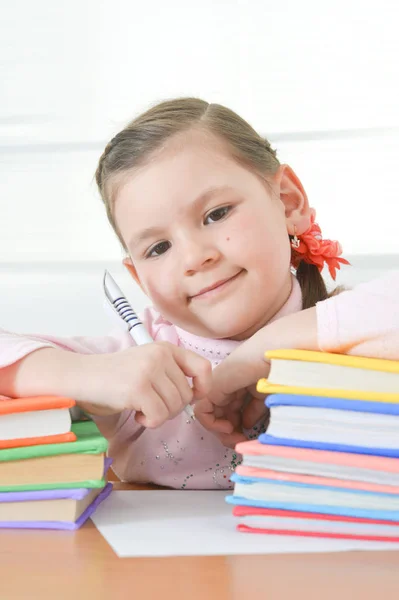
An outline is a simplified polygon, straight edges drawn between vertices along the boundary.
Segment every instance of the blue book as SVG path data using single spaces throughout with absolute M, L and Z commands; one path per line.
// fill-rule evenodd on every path
M 258 478 L 241 476 L 233 473 L 231 480 L 235 483 L 234 495 L 226 498 L 227 502 L 237 505 L 249 506 L 344 516 L 362 518 L 387 520 L 399 522 L 399 496 L 392 494 L 388 494 L 334 487 Z
M 344 399 L 333 397 L 326 397 L 286 394 L 272 394 L 265 401 L 266 406 L 270 409 L 277 406 L 299 406 L 313 408 L 326 408 L 336 410 L 382 414 L 399 416 L 399 404 L 367 401 L 348 399 Z
M 275 437 L 266 433 L 259 436 L 259 441 L 263 444 L 292 447 L 313 449 L 316 450 L 321 450 L 368 455 L 395 458 L 399 458 L 399 448 L 392 449 L 390 448 L 375 448 L 375 447 L 328 443 L 320 441 L 306 441 L 290 438 Z
M 382 456 L 399 458 L 399 405 L 390 403 L 297 395 L 276 394 L 269 397 L 265 402 L 270 411 L 270 420 L 267 432 L 259 437 L 260 443 L 275 445 Z

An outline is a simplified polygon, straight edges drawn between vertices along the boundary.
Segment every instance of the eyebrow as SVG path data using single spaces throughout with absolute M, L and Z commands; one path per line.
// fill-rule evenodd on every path
M 229 186 L 214 186 L 207 189 L 198 196 L 193 202 L 190 207 L 190 209 L 197 209 L 202 206 L 214 196 L 233 190 L 233 188 Z M 133 236 L 130 240 L 129 245 L 136 246 L 149 238 L 156 237 L 160 236 L 163 232 L 163 228 L 159 227 L 150 227 L 142 230 L 136 235 Z

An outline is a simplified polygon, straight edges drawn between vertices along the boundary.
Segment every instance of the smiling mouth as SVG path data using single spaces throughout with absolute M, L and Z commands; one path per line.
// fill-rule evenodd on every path
M 243 272 L 241 269 L 237 274 L 230 278 L 222 281 L 210 287 L 205 289 L 196 295 L 189 297 L 189 301 L 208 298 L 215 296 L 220 293 L 238 278 Z

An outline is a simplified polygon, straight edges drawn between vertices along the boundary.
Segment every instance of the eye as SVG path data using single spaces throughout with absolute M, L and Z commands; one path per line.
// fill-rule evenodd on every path
M 149 258 L 159 256 L 163 254 L 170 248 L 171 244 L 167 241 L 163 241 L 158 243 L 149 250 L 146 255 L 146 258 Z
M 204 224 L 206 224 L 207 219 L 211 219 L 211 223 L 218 221 L 225 217 L 230 211 L 231 210 L 231 206 L 223 206 L 225 207 L 218 208 L 212 211 L 205 217 Z

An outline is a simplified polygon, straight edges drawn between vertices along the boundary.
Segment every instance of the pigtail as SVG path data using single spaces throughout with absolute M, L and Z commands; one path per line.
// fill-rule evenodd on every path
M 318 268 L 314 265 L 301 260 L 296 271 L 296 277 L 300 285 L 302 293 L 302 310 L 316 306 L 317 302 L 321 301 L 339 294 L 347 289 L 345 286 L 337 286 L 332 291 L 328 292 L 325 282 Z
M 302 308 L 305 309 L 315 306 L 317 302 L 324 300 L 328 298 L 328 292 L 324 281 L 320 273 L 318 268 L 314 265 L 301 260 L 296 271 L 296 276 L 301 288 L 302 294 Z

